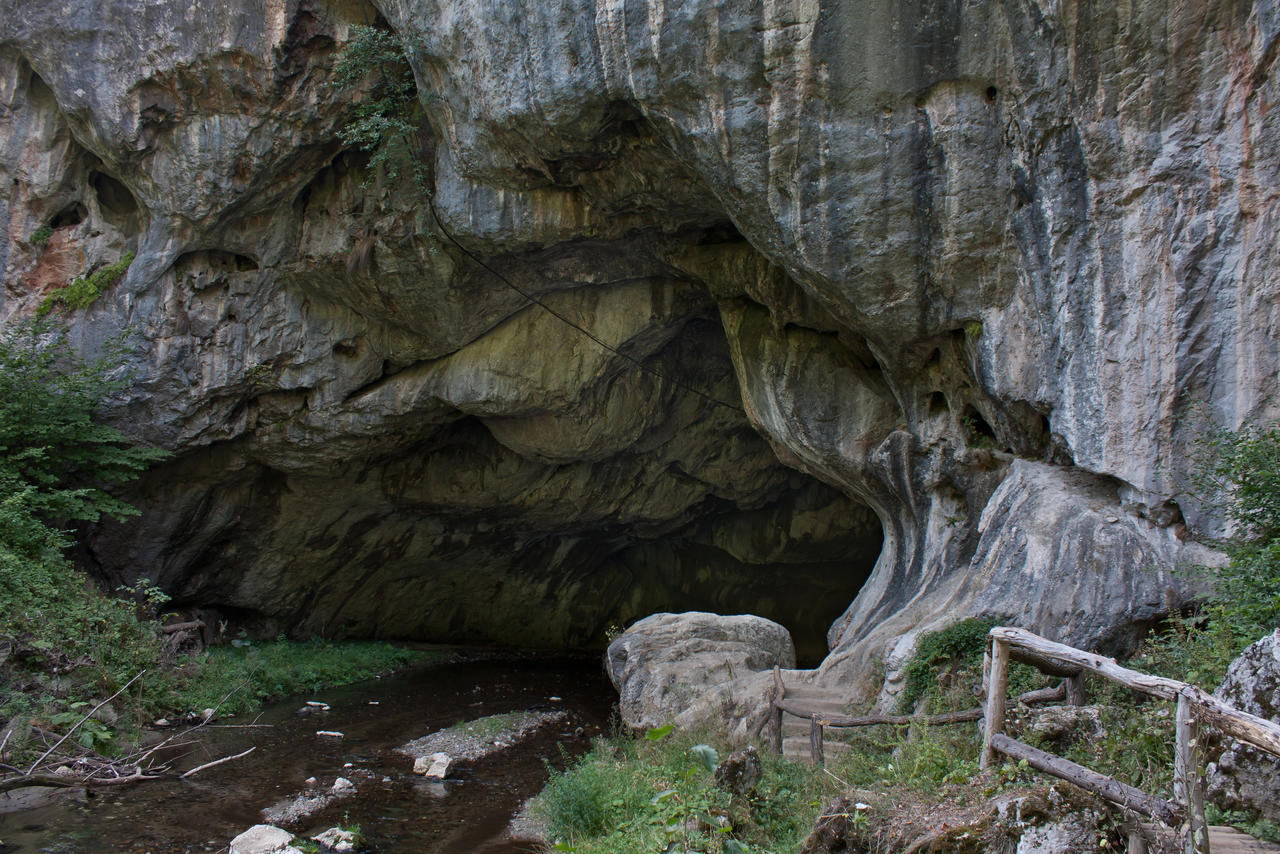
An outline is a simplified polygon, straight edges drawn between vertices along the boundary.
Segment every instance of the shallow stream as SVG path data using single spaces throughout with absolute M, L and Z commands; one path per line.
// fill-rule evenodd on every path
M 183 747 L 187 754 L 173 765 L 179 771 L 256 746 L 247 757 L 205 770 L 187 780 L 166 780 L 98 790 L 94 797 L 68 797 L 36 809 L 0 814 L 0 853 L 34 854 L 224 852 L 233 836 L 262 820 L 260 810 L 302 792 L 306 778 L 315 776 L 325 790 L 341 775 L 356 784 L 357 794 L 337 800 L 291 831 L 310 833 L 341 823 L 358 824 L 374 851 L 434 854 L 517 852 L 531 848 L 506 839 L 506 826 L 523 801 L 537 793 L 546 780 L 548 763 L 561 768 L 564 756 L 582 754 L 607 724 L 613 692 L 596 661 L 520 657 L 431 666 L 386 678 L 291 699 L 271 707 L 252 720 L 227 720 L 203 729 L 200 744 Z M 453 774 L 441 784 L 411 774 L 412 761 L 394 750 L 409 740 L 464 720 L 524 709 L 564 709 L 570 718 Z M 329 703 L 330 711 L 303 715 L 298 712 L 306 699 Z M 341 740 L 316 736 L 318 729 L 342 732 Z

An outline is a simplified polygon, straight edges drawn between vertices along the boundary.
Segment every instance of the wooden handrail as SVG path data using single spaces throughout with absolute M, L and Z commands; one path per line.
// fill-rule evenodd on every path
M 1071 782 L 1078 786 L 1128 808 L 1173 826 L 1181 819 L 1182 813 L 1176 804 L 1147 793 L 1070 761 L 1025 744 L 1001 733 L 992 736 L 992 743 L 998 751 L 1017 760 L 1025 759 L 1030 767 Z
M 878 725 L 906 725 L 917 723 L 929 726 L 937 726 L 980 721 L 983 717 L 983 709 L 977 708 L 931 716 L 911 715 L 875 715 L 851 716 L 818 712 L 799 701 L 785 699 L 785 690 L 779 666 L 774 666 L 774 694 L 768 719 L 770 740 L 776 753 L 782 754 L 782 716 L 784 712 L 810 721 L 810 746 L 811 760 L 816 764 L 821 764 L 824 752 L 824 727 L 829 726 L 846 728 Z M 1057 686 L 1029 691 L 1019 696 L 1016 702 L 1028 705 L 1061 700 L 1070 695 L 1069 682 L 1065 681 Z
M 1136 691 L 1175 702 L 1181 695 L 1197 707 L 1198 712 L 1222 732 L 1276 756 L 1280 756 L 1280 725 L 1235 708 L 1197 687 L 1184 682 L 1150 675 L 1121 666 L 1113 659 L 1054 642 L 1022 629 L 997 626 L 991 630 L 990 638 L 1002 640 L 1007 645 L 1070 663 Z
M 1114 659 L 1086 652 L 1014 627 L 996 627 L 989 632 L 990 647 L 987 657 L 984 738 L 980 767 L 986 769 L 1001 754 L 1017 759 L 1026 759 L 1031 766 L 1171 825 L 1179 821 L 1183 854 L 1210 854 L 1209 830 L 1204 812 L 1203 779 L 1203 757 L 1199 749 L 1198 727 L 1201 720 L 1252 746 L 1280 757 L 1280 725 L 1235 708 L 1193 685 L 1136 671 L 1119 665 Z M 1175 722 L 1174 803 L 1165 802 L 1110 778 L 1012 739 L 1003 733 L 1009 661 L 1043 659 L 1060 673 L 1061 663 L 1102 677 L 1130 689 L 1177 703 Z M 1068 686 L 1068 695 L 1082 696 L 1083 688 L 1078 674 Z

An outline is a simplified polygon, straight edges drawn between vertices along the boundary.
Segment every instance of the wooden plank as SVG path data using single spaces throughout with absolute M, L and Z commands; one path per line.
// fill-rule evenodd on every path
M 1187 821 L 1182 833 L 1182 847 L 1185 854 L 1209 854 L 1210 844 L 1204 810 L 1200 752 L 1198 748 L 1197 728 L 1193 715 L 1192 702 L 1184 693 L 1178 696 L 1175 730 L 1176 739 L 1175 754 L 1174 781 L 1175 797 L 1185 811 Z
M 820 715 L 825 726 L 840 727 L 859 727 L 877 725 L 907 725 L 915 722 L 930 726 L 936 726 L 978 721 L 985 715 L 982 709 L 976 708 L 931 716 L 909 715 L 875 715 L 853 716 L 825 713 L 814 709 L 803 700 L 784 700 L 774 704 L 778 710 L 807 719 L 816 713 Z M 1015 701 L 1029 705 L 1065 699 L 1062 685 L 1023 693 Z
M 831 714 L 813 710 L 802 701 L 784 700 L 776 706 L 781 710 L 798 717 L 807 718 L 818 716 L 824 725 L 839 727 L 856 727 L 876 725 L 906 725 L 915 721 L 930 725 L 941 725 L 976 721 L 982 718 L 982 710 L 972 709 L 930 717 L 903 715 L 880 715 L 852 716 Z
M 997 757 L 992 742 L 993 737 L 1003 733 L 1005 722 L 1009 656 L 1009 645 L 993 634 L 991 646 L 991 663 L 984 718 L 984 743 L 980 761 L 980 769 L 984 770 L 994 763 Z
M 1280 854 L 1280 845 L 1265 842 L 1242 833 L 1231 827 L 1221 826 L 1209 827 L 1210 849 L 1214 854 Z
M 1123 806 L 1172 826 L 1177 826 L 1181 817 L 1181 812 L 1174 804 L 1100 774 L 1070 761 L 1019 742 L 1002 733 L 995 733 L 990 737 L 989 746 L 995 751 L 1018 760 L 1025 759 L 1030 766 L 1042 772 L 1065 780 Z
M 1028 650 L 1073 664 L 1131 689 L 1174 702 L 1181 693 L 1204 710 L 1200 718 L 1213 725 L 1224 733 L 1280 757 L 1280 725 L 1234 708 L 1197 687 L 1175 680 L 1145 674 L 1119 665 L 1114 659 L 1082 651 L 1069 646 L 1051 641 L 1027 631 L 1009 627 L 994 627 L 990 633 L 993 641 L 998 639 L 1014 647 Z
M 810 753 L 812 763 L 816 766 L 825 766 L 825 760 L 823 746 L 823 733 L 822 722 L 818 714 L 813 714 L 810 720 Z

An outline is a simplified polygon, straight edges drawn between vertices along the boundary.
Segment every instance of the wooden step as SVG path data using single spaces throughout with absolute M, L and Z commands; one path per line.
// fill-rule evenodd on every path
M 787 758 L 807 762 L 810 758 L 810 742 L 807 734 L 802 737 L 783 738 L 783 755 Z M 829 760 L 834 757 L 850 750 L 850 746 L 841 742 L 824 741 L 824 757 Z
M 1210 826 L 1210 851 L 1214 854 L 1280 854 L 1280 845 L 1266 842 L 1247 835 L 1231 827 L 1223 826 Z
M 1212 854 L 1280 854 L 1280 845 L 1269 843 L 1243 833 L 1229 826 L 1209 826 L 1209 849 Z M 1142 826 L 1144 834 L 1148 840 L 1157 840 L 1166 845 L 1174 842 L 1176 834 L 1169 829 L 1144 822 Z
M 792 700 L 788 701 L 799 704 L 808 709 L 819 714 L 848 715 L 848 703 L 842 700 L 834 699 L 821 700 L 817 699 L 804 699 Z M 801 719 L 797 715 L 786 713 L 783 718 Z

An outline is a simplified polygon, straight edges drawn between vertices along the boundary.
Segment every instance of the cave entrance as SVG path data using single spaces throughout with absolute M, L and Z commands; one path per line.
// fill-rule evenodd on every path
M 330 336 L 337 323 L 317 329 L 316 358 L 345 383 L 356 367 L 367 372 L 331 410 L 321 394 L 308 422 L 316 433 L 299 445 L 286 428 L 307 389 L 273 387 L 271 376 L 243 384 L 246 431 L 229 441 L 198 447 L 148 472 L 130 493 L 143 515 L 125 525 L 105 524 L 93 540 L 93 558 L 107 576 L 126 582 L 144 565 L 180 607 L 222 609 L 256 633 L 511 645 L 549 649 L 601 649 L 611 634 L 656 611 L 760 615 L 791 631 L 801 666 L 815 666 L 827 655 L 826 632 L 860 592 L 882 549 L 882 524 L 865 504 L 783 463 L 740 408 L 713 403 L 742 398 L 717 300 L 731 284 L 677 271 L 653 252 L 654 237 L 642 234 L 531 253 L 512 261 L 514 276 L 552 270 L 565 277 L 547 298 L 561 312 L 608 334 L 631 358 L 602 355 L 590 346 L 562 346 L 569 333 L 556 317 L 528 306 L 508 312 L 447 354 L 403 362 L 392 372 L 371 338 Z M 207 252 L 182 258 L 183 277 L 260 275 L 230 255 Z M 709 235 L 702 270 L 736 271 L 734 231 Z M 307 298 L 316 317 L 348 317 L 352 311 L 318 293 L 282 293 L 280 299 Z M 458 316 L 478 316 L 487 292 L 477 287 Z M 636 368 L 637 358 L 656 369 L 656 376 Z

